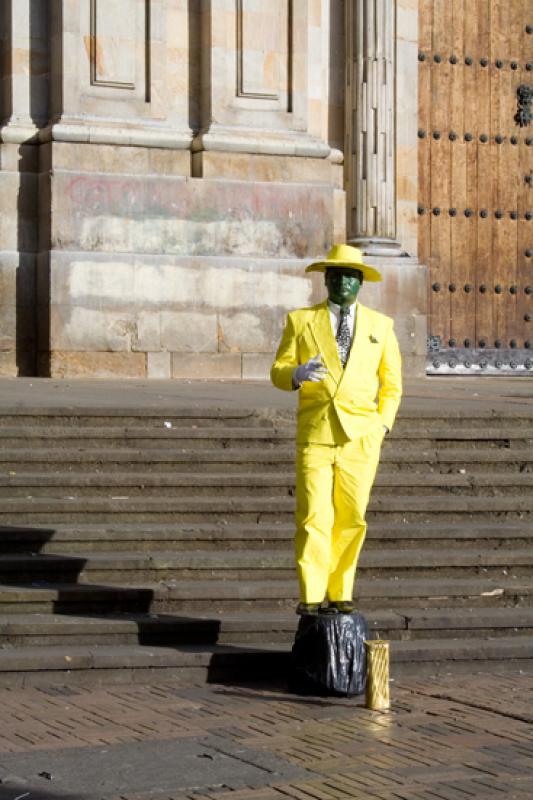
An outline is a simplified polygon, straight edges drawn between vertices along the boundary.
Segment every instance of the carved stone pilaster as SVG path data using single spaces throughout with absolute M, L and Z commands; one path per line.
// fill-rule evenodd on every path
M 396 0 L 348 0 L 347 6 L 347 168 L 348 239 L 351 243 L 363 249 L 365 253 L 375 255 L 391 255 L 399 253 L 400 245 L 396 238 L 395 131 L 395 22 Z

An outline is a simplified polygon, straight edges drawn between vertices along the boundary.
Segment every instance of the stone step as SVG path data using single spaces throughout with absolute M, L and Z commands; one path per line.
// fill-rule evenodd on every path
M 63 614 L 96 613 L 113 614 L 117 612 L 186 613 L 216 610 L 220 612 L 292 608 L 297 600 L 296 580 L 274 580 L 250 579 L 246 581 L 222 580 L 218 576 L 211 579 L 169 580 L 159 583 L 137 585 L 69 583 L 39 581 L 0 586 L 0 614 L 57 613 Z M 481 574 L 465 578 L 439 577 L 379 578 L 369 577 L 356 581 L 356 593 L 360 606 L 368 610 L 404 607 L 428 608 L 443 607 L 533 607 L 533 581 L 531 577 L 493 576 Z
M 0 449 L 0 474 L 21 473 L 47 474 L 50 470 L 87 473 L 105 469 L 106 474 L 117 472 L 138 472 L 141 468 L 152 473 L 187 472 L 193 467 L 196 471 L 200 468 L 219 473 L 250 471 L 266 472 L 281 469 L 294 473 L 295 450 L 293 446 L 281 446 L 274 449 L 232 447 L 228 449 L 145 448 L 139 449 L 117 446 L 113 448 L 98 447 L 90 448 L 36 448 Z M 464 468 L 467 472 L 533 472 L 533 449 L 485 448 L 454 449 L 433 447 L 399 446 L 393 441 L 385 441 L 380 461 L 387 472 L 406 471 L 458 472 Z
M 93 686 L 113 683 L 172 682 L 187 686 L 198 682 L 251 681 L 284 679 L 288 674 L 290 646 L 281 642 L 261 645 L 186 645 L 165 647 L 136 645 L 64 645 L 0 649 L 0 685 L 4 687 L 45 686 L 61 684 Z M 533 637 L 524 635 L 515 637 L 475 638 L 457 640 L 435 639 L 393 642 L 391 649 L 391 675 L 393 679 L 407 675 L 437 674 L 441 672 L 530 669 L 533 661 Z
M 268 425 L 293 422 L 296 405 L 286 407 L 254 407 L 247 405 L 240 407 L 224 405 L 201 406 L 197 404 L 189 405 L 175 405 L 151 407 L 141 401 L 138 406 L 113 404 L 109 405 L 58 405 L 29 404 L 9 406 L 5 403 L 2 410 L 2 425 L 18 425 L 24 424 L 47 425 L 99 426 L 108 425 L 116 427 L 117 422 L 129 424 L 159 425 L 163 421 L 188 421 L 204 424 L 231 424 L 235 421 L 242 425 Z M 416 425 L 436 425 L 459 429 L 481 424 L 520 426 L 531 422 L 532 415 L 529 410 L 509 404 L 504 410 L 490 407 L 490 402 L 470 407 L 466 413 L 464 403 L 453 405 L 446 401 L 444 408 L 431 403 L 412 402 L 412 397 L 404 396 L 396 422 L 396 427 Z M 443 399 L 449 400 L 448 391 Z
M 87 420 L 93 420 L 93 425 L 117 425 L 117 420 L 143 421 L 147 424 L 173 418 L 212 421 L 240 419 L 256 424 L 264 424 L 283 421 L 291 421 L 294 417 L 296 403 L 290 406 L 259 406 L 246 404 L 241 407 L 214 403 L 201 405 L 195 401 L 189 405 L 173 404 L 165 406 L 157 400 L 154 407 L 142 400 L 136 405 L 103 402 L 99 405 L 92 404 L 82 405 L 77 399 L 70 404 L 31 403 L 26 395 L 23 403 L 10 404 L 3 402 L 2 417 L 6 424 L 35 421 L 44 424 L 51 424 L 57 420 L 64 420 L 77 426 Z M 520 425 L 533 419 L 532 408 L 508 403 L 504 410 L 491 407 L 491 401 L 497 397 L 487 397 L 483 403 L 469 406 L 464 401 L 442 404 L 428 403 L 407 393 L 403 398 L 396 424 L 434 424 L 467 427 L 475 421 L 487 421 L 494 425 L 503 423 Z M 198 392 L 202 393 L 202 382 L 197 382 Z M 444 396 L 449 400 L 447 388 Z
M 298 620 L 293 610 L 278 613 L 211 614 L 179 616 L 168 614 L 146 614 L 86 615 L 38 614 L 0 615 L 0 648 L 59 645 L 116 645 L 139 644 L 147 645 L 222 644 L 276 642 L 293 642 Z M 378 608 L 365 614 L 365 609 L 359 609 L 366 617 L 373 636 L 399 641 L 433 638 L 469 638 L 473 636 L 495 636 L 533 635 L 533 608 L 476 608 L 464 609 L 440 608 L 425 610 L 399 608 L 396 612 Z
M 118 446 L 113 447 L 38 449 L 21 448 L 0 450 L 0 473 L 19 472 L 46 473 L 52 468 L 61 471 L 92 472 L 96 469 L 105 469 L 106 473 L 144 470 L 149 469 L 151 473 L 188 472 L 193 465 L 196 470 L 205 468 L 225 474 L 230 470 L 241 472 L 244 468 L 248 472 L 252 469 L 262 471 L 279 469 L 281 464 L 285 470 L 294 470 L 295 446 L 283 446 L 272 448 L 237 447 L 212 449 L 147 447 L 140 449 Z
M 128 583 L 189 580 L 195 578 L 200 580 L 219 579 L 230 581 L 257 580 L 283 580 L 292 578 L 294 567 L 292 550 L 269 550 L 265 548 L 260 551 L 226 550 L 126 552 L 90 552 L 67 556 L 62 554 L 0 554 L 0 581 L 11 584 L 39 580 L 66 582 L 108 583 L 113 582 Z M 392 576 L 400 580 L 408 580 L 413 577 L 474 577 L 479 574 L 497 578 L 501 575 L 513 577 L 533 576 L 533 551 L 531 547 L 524 549 L 514 547 L 506 549 L 463 548 L 455 552 L 422 548 L 402 550 L 396 548 L 364 549 L 358 567 L 359 580 Z
M 138 552 L 225 549 L 292 549 L 294 534 L 294 523 L 262 524 L 157 524 L 132 522 L 122 524 L 74 523 L 39 528 L 8 526 L 0 526 L 0 553 L 17 552 L 61 553 L 66 555 L 111 550 L 116 553 L 130 550 Z M 492 522 L 482 524 L 470 521 L 466 524 L 440 524 L 433 521 L 413 524 L 372 524 L 367 531 L 364 552 L 390 545 L 402 550 L 422 547 L 436 549 L 460 549 L 475 546 L 486 549 L 505 547 L 533 547 L 533 528 L 531 524 Z
M 101 497 L 108 498 L 120 492 L 131 497 L 166 497 L 170 495 L 174 498 L 213 497 L 228 497 L 233 490 L 259 497 L 285 497 L 294 495 L 295 477 L 294 472 L 278 471 L 269 473 L 240 473 L 224 474 L 209 472 L 168 473 L 160 474 L 145 471 L 136 473 L 106 472 L 88 474 L 63 472 L 0 474 L 0 500 L 5 497 L 59 497 L 73 493 L 78 497 Z M 507 473 L 486 475 L 463 471 L 452 474 L 418 472 L 400 473 L 388 473 L 385 468 L 378 473 L 372 497 L 386 496 L 401 489 L 403 494 L 430 495 L 478 496 L 483 494 L 503 496 L 533 490 L 533 473 Z
M 441 578 L 411 577 L 402 581 L 395 577 L 383 578 L 370 577 L 356 582 L 355 593 L 362 608 L 373 609 L 386 607 L 393 608 L 407 605 L 425 608 L 445 605 L 456 606 L 484 606 L 495 607 L 517 605 L 528 607 L 533 606 L 533 581 L 527 577 L 519 579 L 502 575 L 497 577 L 478 575 L 465 578 Z M 266 607 L 291 605 L 297 598 L 295 581 L 257 581 L 238 584 L 213 579 L 206 583 L 199 581 L 169 581 L 156 592 L 155 610 L 194 609 L 202 610 L 216 603 L 227 610 L 253 606 Z M 210 600 L 206 603 L 200 592 L 202 586 L 208 588 Z
M 295 432 L 293 426 L 274 426 L 228 427 L 213 428 L 194 425 L 166 425 L 162 422 L 158 428 L 149 428 L 141 426 L 94 427 L 96 428 L 47 426 L 41 428 L 31 427 L 0 427 L 0 440 L 3 449 L 30 445 L 56 449 L 60 447 L 81 445 L 85 447 L 123 445 L 143 447 L 148 444 L 154 447 L 181 446 L 198 447 L 224 447 L 231 443 L 235 443 L 242 447 L 249 447 L 253 442 L 257 448 L 269 442 L 276 443 L 290 443 L 294 441 Z
M 127 408 L 113 407 L 96 407 L 84 409 L 70 406 L 44 407 L 27 407 L 21 408 L 2 409 L 2 427 L 49 428 L 115 428 L 119 426 L 128 426 L 158 428 L 169 422 L 174 426 L 190 426 L 215 428 L 220 427 L 271 427 L 275 424 L 292 424 L 294 415 L 292 409 L 262 409 L 219 407 L 198 408 L 194 406 L 178 408 L 174 407 L 152 409 L 148 407 Z M 517 424 L 524 424 L 527 418 L 516 418 Z M 508 424 L 514 424 L 515 420 L 510 419 Z
M 53 449 L 81 446 L 85 447 L 120 446 L 143 447 L 147 444 L 161 448 L 176 447 L 177 442 L 182 446 L 200 448 L 252 447 L 288 445 L 294 442 L 294 426 L 283 425 L 264 427 L 257 426 L 241 428 L 237 427 L 213 428 L 192 425 L 165 427 L 163 422 L 160 428 L 118 426 L 110 428 L 98 427 L 94 428 L 49 426 L 35 427 L 0 426 L 0 450 L 29 446 Z M 458 428 L 415 425 L 407 429 L 391 433 L 389 442 L 402 446 L 415 442 L 418 446 L 431 447 L 437 443 L 442 448 L 464 447 L 467 441 L 471 447 L 511 447 L 517 450 L 530 448 L 533 441 L 533 427 L 530 422 L 527 427 L 510 427 L 478 426 L 462 429 Z
M 452 672 L 457 673 L 508 671 L 516 672 L 520 670 L 530 671 L 533 666 L 533 636 L 487 637 L 451 639 L 441 638 L 405 641 L 391 644 L 391 676 L 426 676 Z
M 239 495 L 214 497 L 131 497 L 120 490 L 109 497 L 77 496 L 73 493 L 63 497 L 34 497 L 27 495 L 20 497 L 2 497 L 0 504 L 0 525 L 43 524 L 48 527 L 57 522 L 130 522 L 223 522 L 292 522 L 294 510 L 294 498 L 275 496 L 252 497 Z M 368 519 L 370 523 L 387 519 L 390 524 L 427 521 L 452 522 L 471 519 L 474 513 L 478 522 L 489 520 L 497 513 L 502 520 L 510 521 L 523 520 L 533 515 L 533 499 L 530 492 L 522 491 L 518 494 L 494 496 L 464 496 L 452 494 L 409 495 L 392 493 L 385 496 L 374 495 L 370 501 Z

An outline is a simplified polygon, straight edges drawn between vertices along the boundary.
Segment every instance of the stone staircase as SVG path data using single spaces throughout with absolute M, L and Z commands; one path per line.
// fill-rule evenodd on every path
M 136 413 L 10 410 L 0 418 L 0 685 L 145 680 L 255 680 L 283 676 L 297 621 L 294 612 L 297 591 L 292 558 L 294 471 L 294 428 L 286 412 L 213 410 L 183 409 L 173 416 L 143 409 Z M 533 659 L 533 412 L 495 414 L 488 411 L 437 414 L 406 409 L 386 443 L 369 513 L 369 532 L 358 572 L 356 597 L 375 634 L 392 640 L 392 672 L 398 675 L 496 668 L 531 669 Z

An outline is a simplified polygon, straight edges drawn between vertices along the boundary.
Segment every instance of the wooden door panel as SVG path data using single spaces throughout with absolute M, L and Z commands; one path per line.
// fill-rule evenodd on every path
M 516 121 L 518 87 L 525 83 L 533 86 L 533 32 L 533 6 L 529 0 L 420 0 L 419 139 L 419 256 L 429 266 L 429 345 L 428 372 L 466 374 L 533 373 L 533 126 L 520 128 Z

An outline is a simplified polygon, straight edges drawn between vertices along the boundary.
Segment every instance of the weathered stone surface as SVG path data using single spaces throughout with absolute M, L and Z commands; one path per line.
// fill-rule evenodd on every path
M 71 352 L 53 351 L 45 360 L 49 362 L 49 372 L 51 377 L 60 378 L 94 377 L 99 378 L 141 378 L 146 376 L 146 355 L 142 353 L 133 353 Z
M 13 349 L 5 352 L 0 351 L 0 376 L 5 377 L 30 376 L 35 374 L 35 355 L 33 350 L 28 351 L 20 350 L 18 352 Z
M 136 341 L 137 329 L 133 315 L 109 310 L 88 309 L 79 306 L 59 305 L 52 305 L 50 311 L 50 341 L 52 349 L 82 351 L 132 351 L 132 342 Z
M 209 151 L 202 151 L 193 155 L 193 173 L 195 177 L 212 178 L 227 178 L 233 180 L 272 182 L 310 183 L 315 182 L 327 184 L 332 184 L 332 163 L 326 159 L 240 153 Z
M 0 244 L 3 250 L 19 252 L 35 252 L 37 248 L 38 234 L 36 222 L 37 218 L 37 177 L 34 173 L 0 172 Z
M 72 170 L 78 172 L 97 173 L 124 173 L 127 166 L 127 174 L 138 175 L 189 176 L 191 159 L 188 151 L 178 151 L 169 149 L 111 145 L 102 145 L 68 142 L 54 142 L 42 146 L 42 167 L 52 168 L 56 170 Z
M 35 145 L 30 144 L 24 145 L 6 142 L 0 143 L 0 170 L 13 173 L 24 172 L 37 172 L 39 167 L 39 161 L 41 148 Z
M 14 350 L 4 352 L 0 351 L 0 376 L 5 377 L 15 377 L 18 373 L 16 354 Z
M 74 262 L 71 254 L 57 252 L 53 254 L 49 295 L 57 301 L 51 306 L 51 349 L 81 351 L 100 350 L 150 352 L 164 351 L 179 352 L 271 352 L 276 348 L 280 331 L 287 311 L 311 303 L 311 283 L 304 272 L 304 262 L 289 260 L 280 262 L 273 259 L 180 258 L 148 256 L 116 256 L 111 264 L 103 254 L 76 254 Z
M 0 305 L 0 350 L 7 351 L 18 349 L 27 350 L 32 348 L 35 343 L 35 314 L 33 309 L 28 307 L 18 307 L 10 305 Z
M 367 258 L 368 262 L 380 270 L 383 278 L 382 282 L 364 284 L 361 294 L 361 301 L 391 316 L 411 313 L 424 315 L 426 298 L 425 269 L 416 259 L 405 257 L 394 259 Z
M 178 379 L 217 380 L 240 380 L 242 376 L 241 355 L 237 353 L 193 354 L 180 354 L 172 354 L 172 377 Z
M 151 379 L 169 379 L 172 377 L 171 358 L 171 354 L 167 352 L 147 352 L 147 377 Z
M 276 349 L 279 329 L 285 317 L 282 309 L 263 306 L 257 307 L 251 306 L 246 310 L 238 311 L 232 314 L 220 314 L 218 318 L 219 348 L 223 350 L 259 353 L 271 352 Z
M 271 354 L 259 353 L 243 353 L 242 360 L 242 376 L 243 380 L 249 380 L 256 381 L 269 380 L 271 366 L 274 358 Z
M 216 314 L 200 306 L 197 310 L 185 311 L 164 311 L 160 313 L 161 325 L 161 346 L 167 350 L 177 352 L 217 352 L 219 337 Z M 194 310 L 195 302 L 191 297 L 190 307 Z
M 304 271 L 307 260 L 287 259 L 207 257 L 138 256 L 118 254 L 111 260 L 105 254 L 63 253 L 55 251 L 52 258 L 50 296 L 59 305 L 79 305 L 87 308 L 123 310 L 129 312 L 136 308 L 138 312 L 171 310 L 192 311 L 201 308 L 204 312 L 212 313 L 211 309 L 241 311 L 245 308 L 281 308 L 284 312 L 311 302 L 311 283 Z
M 135 351 L 160 351 L 162 346 L 161 337 L 161 314 L 157 311 L 141 309 L 136 315 L 134 324 L 136 333 L 132 341 L 132 349 Z M 109 313 L 120 314 L 116 310 Z
M 33 307 L 35 302 L 35 255 L 26 253 L 0 251 L 0 304 L 9 304 Z
M 53 177 L 52 244 L 53 248 L 111 252 L 164 253 L 178 255 L 301 258 L 326 252 L 332 242 L 333 230 L 332 220 L 333 196 L 329 187 L 292 184 L 288 185 L 175 178 L 160 179 L 152 177 L 141 179 L 136 176 L 78 175 L 59 173 Z

